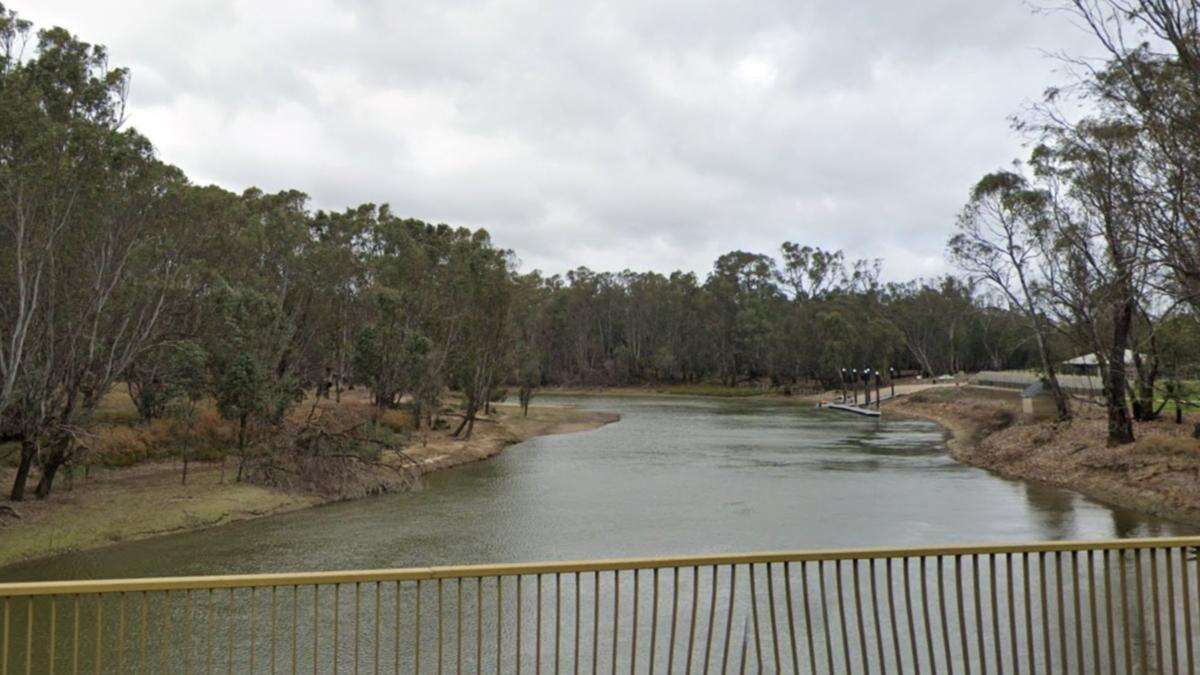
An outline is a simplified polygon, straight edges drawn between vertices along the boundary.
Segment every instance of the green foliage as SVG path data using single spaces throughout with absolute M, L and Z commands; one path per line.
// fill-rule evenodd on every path
M 354 369 L 373 393 L 376 404 L 381 407 L 394 407 L 402 396 L 416 389 L 420 378 L 426 371 L 432 344 L 426 337 L 407 327 L 401 315 L 401 300 L 395 292 L 382 288 L 374 293 L 376 320 L 360 328 L 355 344 L 351 362 Z
M 129 366 L 125 377 L 130 393 L 130 397 L 143 420 L 157 419 L 167 413 L 178 398 L 195 403 L 207 392 L 207 353 L 201 345 L 193 340 L 182 340 L 156 346 L 146 351 Z
M 253 414 L 266 414 L 270 411 L 269 378 L 257 360 L 251 354 L 241 353 L 233 357 L 226 367 L 219 371 L 213 383 L 214 396 L 219 413 L 226 419 L 237 420 Z
M 277 422 L 304 394 L 293 373 L 279 365 L 289 349 L 293 328 L 277 302 L 257 290 L 224 285 L 211 297 L 212 308 L 221 331 L 210 338 L 207 361 L 213 396 L 222 417 L 244 423 L 253 417 Z

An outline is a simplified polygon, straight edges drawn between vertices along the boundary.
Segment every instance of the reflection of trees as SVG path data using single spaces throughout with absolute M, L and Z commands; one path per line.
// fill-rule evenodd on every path
M 1110 509 L 1110 512 L 1113 524 L 1114 536 L 1117 538 L 1126 538 L 1134 536 L 1138 534 L 1142 527 L 1146 525 L 1146 521 L 1135 513 L 1119 509 Z M 1152 525 L 1156 531 L 1159 527 Z M 1158 531 L 1153 534 L 1157 535 Z
M 1134 511 L 1119 509 L 1110 509 L 1113 526 L 1113 536 L 1117 538 L 1146 537 L 1162 537 L 1179 536 L 1189 534 L 1189 530 L 1184 529 L 1175 524 L 1168 521 L 1153 519 Z
M 1024 490 L 1027 503 L 1036 514 L 1039 524 L 1043 530 L 1041 539 L 1066 539 L 1074 536 L 1075 497 L 1067 491 L 1032 482 L 1024 482 Z

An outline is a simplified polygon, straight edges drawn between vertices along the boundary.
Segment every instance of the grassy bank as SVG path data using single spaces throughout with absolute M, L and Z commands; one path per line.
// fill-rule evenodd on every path
M 1074 490 L 1099 501 L 1200 527 L 1200 441 L 1190 437 L 1194 415 L 1178 426 L 1170 415 L 1161 420 L 1136 424 L 1137 443 L 1113 448 L 1106 447 L 1106 422 L 1103 407 L 1081 403 L 1076 405 L 1076 418 L 1067 423 L 1022 420 L 1017 393 L 973 387 L 931 389 L 885 403 L 885 409 L 891 414 L 909 415 L 932 420 L 949 430 L 948 448 L 956 460 L 996 472 L 1006 477 L 1035 480 Z
M 0 515 L 0 565 L 185 530 L 192 530 L 309 507 L 348 498 L 345 494 L 286 490 L 233 481 L 233 471 L 216 461 L 193 462 L 189 469 L 187 485 L 181 484 L 181 462 L 176 458 L 163 459 L 151 448 L 148 459 L 129 466 L 93 465 L 87 478 L 76 478 L 70 488 L 65 484 L 46 501 L 0 502 L 16 511 L 17 517 Z M 491 457 L 507 446 L 537 436 L 588 430 L 619 419 L 617 415 L 561 406 L 532 406 L 526 419 L 515 406 L 499 406 L 491 416 L 480 419 L 470 442 L 453 439 L 447 429 L 432 430 L 426 439 L 415 435 L 405 449 L 406 465 L 415 460 L 423 474 Z M 372 487 L 361 495 L 401 489 L 408 483 L 388 467 L 400 461 L 386 456 L 369 480 Z M 11 468 L 0 470 L 0 484 L 7 486 L 13 477 Z M 141 439 L 130 431 L 120 431 L 117 435 Z

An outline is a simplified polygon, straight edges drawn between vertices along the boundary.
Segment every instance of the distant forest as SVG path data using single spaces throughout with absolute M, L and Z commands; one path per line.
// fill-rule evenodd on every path
M 181 170 L 159 160 L 150 141 L 124 123 L 130 72 L 110 66 L 103 47 L 86 44 L 61 27 L 39 30 L 0 5 L 0 437 L 21 444 L 14 498 L 20 498 L 33 465 L 40 468 L 39 496 L 50 493 L 56 471 L 73 458 L 103 396 L 124 386 L 146 419 L 169 414 L 180 401 L 212 399 L 223 416 L 245 426 L 276 423 L 311 390 L 336 399 L 346 386 L 366 387 L 380 407 L 408 406 L 424 420 L 455 390 L 464 410 L 461 432 L 468 436 L 479 411 L 509 387 L 527 399 L 537 386 L 704 382 L 795 391 L 837 387 L 842 368 L 898 369 L 931 375 L 988 369 L 1038 369 L 1067 419 L 1073 406 L 1057 385 L 1055 363 L 1084 352 L 1099 355 L 1112 440 L 1131 441 L 1133 417 L 1151 418 L 1200 361 L 1200 47 L 1195 3 L 1148 0 L 1082 0 L 1065 4 L 1110 54 L 1104 63 L 1065 59 L 1078 79 L 1052 90 L 1015 125 L 1035 147 L 1026 162 L 981 178 L 967 199 L 946 250 L 960 275 L 882 284 L 881 263 L 787 241 L 775 255 L 737 251 L 719 257 L 708 274 L 575 270 L 561 277 L 518 272 L 513 254 L 494 245 L 487 232 L 399 217 L 386 205 L 363 204 L 336 213 L 311 209 L 303 192 L 230 191 L 191 183 Z

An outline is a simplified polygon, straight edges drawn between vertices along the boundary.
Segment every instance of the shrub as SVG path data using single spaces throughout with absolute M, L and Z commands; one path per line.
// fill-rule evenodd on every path
M 169 434 L 166 430 L 167 425 L 160 419 L 150 424 L 136 426 L 118 425 L 99 428 L 94 438 L 89 444 L 89 459 L 92 464 L 109 467 L 126 467 L 145 461 L 163 453 Z

